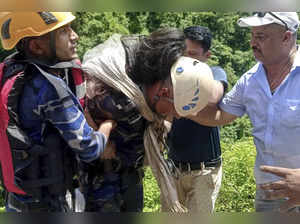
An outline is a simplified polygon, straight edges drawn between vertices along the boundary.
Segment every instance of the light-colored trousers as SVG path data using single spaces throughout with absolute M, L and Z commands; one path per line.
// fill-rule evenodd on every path
M 178 178 L 175 178 L 176 185 L 178 194 L 179 200 L 188 210 L 188 212 L 206 213 L 207 214 L 213 213 L 214 209 L 215 202 L 217 198 L 221 186 L 222 176 L 222 166 L 214 168 L 208 167 L 201 170 L 186 171 L 182 172 L 177 168 Z M 165 200 L 161 194 L 161 212 L 170 212 L 170 209 L 166 205 Z

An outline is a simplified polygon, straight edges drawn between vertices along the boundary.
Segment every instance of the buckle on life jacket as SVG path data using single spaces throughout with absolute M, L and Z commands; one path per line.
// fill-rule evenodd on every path
M 34 144 L 30 149 L 26 150 L 14 149 L 12 150 L 13 156 L 16 160 L 25 160 L 31 158 L 29 157 L 34 157 L 34 158 L 38 156 L 42 156 L 48 154 L 49 151 L 48 148 L 44 147 L 40 145 Z
M 27 151 L 23 150 L 12 150 L 14 160 L 15 159 L 20 160 L 24 160 L 28 159 L 29 155 Z

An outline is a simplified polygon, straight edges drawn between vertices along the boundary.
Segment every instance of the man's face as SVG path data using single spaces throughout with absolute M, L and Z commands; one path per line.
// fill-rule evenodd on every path
M 160 115 L 160 116 L 165 117 L 174 117 L 174 116 L 178 118 L 179 116 L 176 111 L 174 105 L 173 95 L 172 84 L 171 85 L 170 80 L 168 81 L 160 81 L 153 85 L 153 86 L 146 88 L 147 100 L 148 104 L 152 110 Z
M 186 50 L 184 55 L 188 57 L 190 57 L 196 59 L 200 61 L 205 62 L 207 61 L 210 55 L 210 52 L 208 51 L 204 51 L 203 47 L 202 46 L 199 42 L 194 40 L 187 39 L 185 40 L 186 46 Z
M 284 36 L 285 30 L 283 26 L 280 26 L 272 24 L 271 25 L 267 25 L 255 27 L 252 27 L 250 44 L 253 51 L 254 57 L 259 61 L 266 65 L 271 64 L 276 64 L 280 62 L 282 53 L 284 49 L 283 43 L 284 41 Z
M 69 61 L 73 59 L 78 58 L 77 50 L 76 46 L 77 46 L 78 35 L 75 33 L 70 24 L 68 24 L 56 30 L 56 55 L 59 61 Z

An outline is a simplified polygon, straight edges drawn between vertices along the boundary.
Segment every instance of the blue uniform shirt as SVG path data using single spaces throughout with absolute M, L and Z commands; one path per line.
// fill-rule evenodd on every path
M 100 154 L 104 149 L 106 143 L 106 139 L 104 135 L 98 132 L 96 132 L 87 124 L 79 102 L 75 95 L 71 91 L 63 80 L 55 76 L 51 77 L 59 84 L 61 93 L 62 91 L 64 96 L 62 99 L 53 85 L 42 74 L 37 72 L 29 82 L 25 85 L 23 93 L 20 98 L 19 109 L 19 113 L 20 121 L 25 132 L 32 138 L 35 143 L 42 144 L 43 140 L 43 134 L 45 130 L 47 122 L 53 125 L 58 131 L 70 148 L 76 152 L 82 161 L 89 162 L 99 158 Z

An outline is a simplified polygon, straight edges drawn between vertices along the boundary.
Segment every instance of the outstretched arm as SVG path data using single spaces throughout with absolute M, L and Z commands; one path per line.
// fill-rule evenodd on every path
M 189 116 L 188 118 L 202 125 L 216 127 L 214 126 L 219 126 L 227 124 L 231 122 L 237 118 L 237 116 L 231 114 L 219 109 L 217 105 L 209 105 L 202 110 L 195 116 Z

